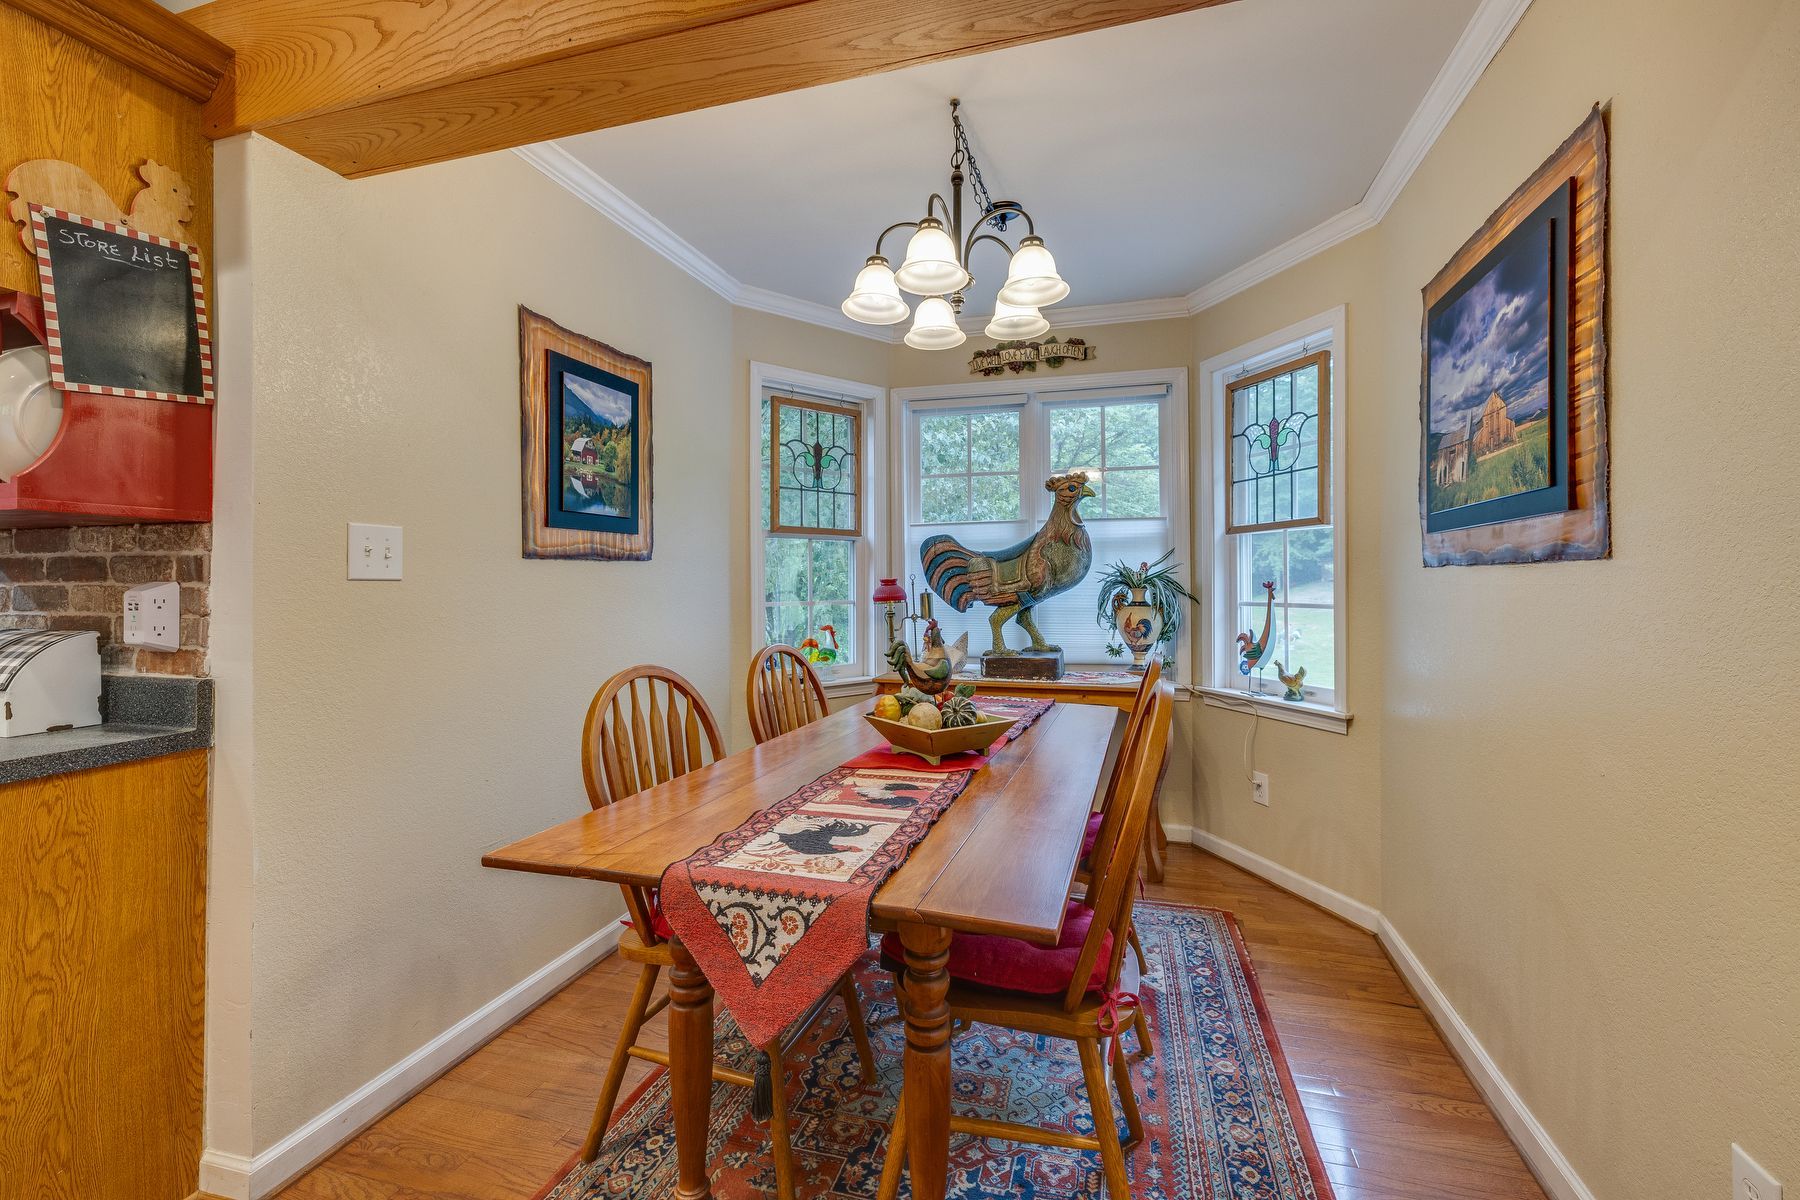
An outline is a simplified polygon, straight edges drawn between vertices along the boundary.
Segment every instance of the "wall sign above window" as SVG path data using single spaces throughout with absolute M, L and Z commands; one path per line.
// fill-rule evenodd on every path
M 1224 442 L 1223 477 L 1226 481 L 1226 534 L 1330 524 L 1330 352 L 1323 351 L 1287 361 L 1227 383 L 1227 435 Z
M 1008 371 L 1015 373 L 1034 371 L 1040 362 L 1054 369 L 1072 361 L 1088 361 L 1097 357 L 1097 348 L 1078 338 L 1070 338 L 1035 342 L 1000 342 L 993 348 L 976 352 L 970 359 L 970 374 L 992 377 Z
M 860 413 L 848 408 L 776 394 L 770 398 L 770 518 L 768 530 L 770 534 L 861 536 L 860 478 L 862 467 Z

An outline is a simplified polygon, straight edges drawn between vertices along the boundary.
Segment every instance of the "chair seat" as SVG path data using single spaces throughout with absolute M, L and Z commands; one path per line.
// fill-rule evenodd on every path
M 1032 995 L 1064 995 L 1079 964 L 1082 946 L 1094 918 L 1093 909 L 1072 899 L 1067 904 L 1059 943 L 1053 947 L 999 935 L 958 934 L 952 940 L 946 969 L 953 980 L 986 988 Z M 1112 934 L 1105 934 L 1088 982 L 1090 995 L 1102 991 L 1111 950 Z M 892 967 L 904 963 L 904 947 L 896 933 L 888 933 L 882 940 L 881 953 Z

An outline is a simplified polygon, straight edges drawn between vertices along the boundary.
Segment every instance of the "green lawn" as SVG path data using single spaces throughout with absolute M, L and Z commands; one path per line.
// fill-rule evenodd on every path
M 1461 482 L 1444 487 L 1431 486 L 1429 496 L 1429 509 L 1435 512 L 1542 488 L 1549 484 L 1549 422 L 1546 416 L 1517 426 L 1518 439 L 1514 445 L 1472 463 L 1468 477 Z

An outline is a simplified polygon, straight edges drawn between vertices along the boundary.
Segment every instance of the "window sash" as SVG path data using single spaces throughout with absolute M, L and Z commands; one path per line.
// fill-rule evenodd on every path
M 1225 514 L 1225 532 L 1230 535 L 1332 525 L 1331 498 L 1331 349 L 1289 359 L 1240 379 L 1231 380 L 1225 387 L 1225 434 L 1217 460 Z M 1234 478 L 1238 395 L 1281 376 L 1298 373 L 1315 367 L 1318 374 L 1318 427 L 1314 438 L 1317 446 L 1316 515 L 1280 521 L 1239 523 L 1237 510 L 1237 486 L 1248 481 Z M 1292 477 L 1296 468 L 1283 473 Z
M 859 538 L 862 534 L 862 494 L 861 479 L 865 458 L 861 407 L 803 399 L 772 391 L 769 396 L 769 464 L 768 533 L 833 538 Z M 780 434 L 783 411 L 809 412 L 847 419 L 851 428 L 849 454 L 852 460 L 848 475 L 850 487 L 848 494 L 853 523 L 848 527 L 789 524 L 781 520 L 781 498 L 784 491 L 804 495 L 815 489 L 784 488 L 782 483 L 781 454 L 783 443 Z M 834 512 L 836 498 L 844 494 L 834 491 Z

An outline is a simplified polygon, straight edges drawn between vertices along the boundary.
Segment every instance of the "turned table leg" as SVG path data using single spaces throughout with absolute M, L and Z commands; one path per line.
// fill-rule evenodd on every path
M 951 1021 L 947 998 L 950 979 L 945 969 L 952 936 L 949 930 L 924 925 L 902 924 L 899 931 L 905 950 L 906 968 L 902 999 L 906 1028 L 904 1091 L 907 1129 L 906 1143 L 914 1200 L 943 1200 L 946 1192 L 950 1109 L 950 1053 Z
M 674 962 L 670 975 L 669 1032 L 671 1106 L 678 1154 L 677 1200 L 711 1200 L 707 1156 L 713 1057 L 713 989 L 681 941 L 671 942 Z

